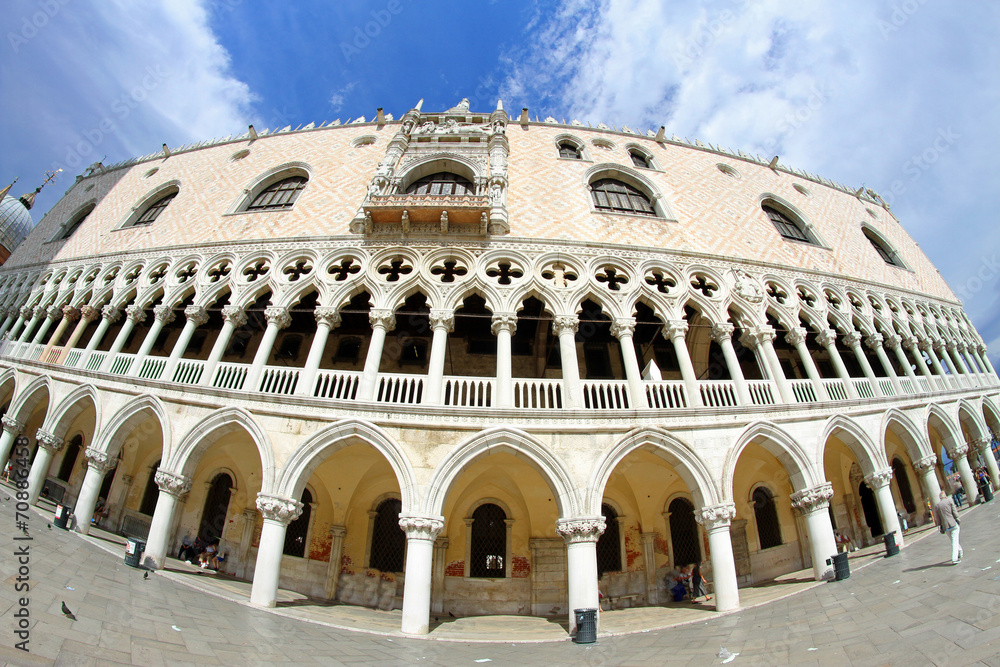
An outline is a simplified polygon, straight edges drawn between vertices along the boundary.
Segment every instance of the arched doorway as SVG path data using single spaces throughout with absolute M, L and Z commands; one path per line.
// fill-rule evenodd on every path
M 597 565 L 599 578 L 607 572 L 618 572 L 622 570 L 621 540 L 617 512 L 610 504 L 602 503 L 602 515 L 605 520 L 605 531 L 599 538 L 597 544 Z
M 892 459 L 893 479 L 897 484 L 901 500 L 907 513 L 914 513 L 916 510 L 916 505 L 905 466 L 903 461 L 897 457 Z
M 399 516 L 402 510 L 401 500 L 397 498 L 389 498 L 379 503 L 376 510 L 371 532 L 371 546 L 369 552 L 369 567 L 385 572 L 402 573 L 404 569 L 406 540 L 405 534 L 399 525 Z
M 217 474 L 211 482 L 205 501 L 198 531 L 198 535 L 211 544 L 219 540 L 225 527 L 229 504 L 234 484 L 232 479 L 228 473 L 223 472 Z
M 685 565 L 702 562 L 697 523 L 695 517 L 693 504 L 685 498 L 675 498 L 668 506 L 671 543 L 673 558 L 672 566 L 676 568 Z
M 866 524 L 869 528 L 872 537 L 878 537 L 882 535 L 884 531 L 878 509 L 874 493 L 864 481 L 859 486 L 858 492 Z

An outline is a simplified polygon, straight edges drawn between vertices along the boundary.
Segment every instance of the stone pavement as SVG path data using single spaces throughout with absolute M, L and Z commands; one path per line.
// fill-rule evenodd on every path
M 1000 532 L 993 530 L 1000 516 L 1000 505 L 993 503 L 963 513 L 964 563 L 951 567 L 949 541 L 933 531 L 907 535 L 908 545 L 897 557 L 885 559 L 869 553 L 852 560 L 852 578 L 838 583 L 793 582 L 740 590 L 745 609 L 722 616 L 690 604 L 602 613 L 602 635 L 596 645 L 576 645 L 565 638 L 565 629 L 555 621 L 522 617 L 483 617 L 442 621 L 427 640 L 399 634 L 397 613 L 334 605 L 326 607 L 287 593 L 277 611 L 263 611 L 238 602 L 247 596 L 246 584 L 206 574 L 172 560 L 169 570 L 150 574 L 149 580 L 122 562 L 123 548 L 110 536 L 88 538 L 46 527 L 47 515 L 31 514 L 30 655 L 13 649 L 18 594 L 14 589 L 17 564 L 12 555 L 16 545 L 14 508 L 6 486 L 0 488 L 0 581 L 0 664 L 295 664 L 576 665 L 722 664 L 720 649 L 739 654 L 731 665 L 925 665 L 1000 664 Z M 63 599 L 79 619 L 73 622 L 59 612 Z

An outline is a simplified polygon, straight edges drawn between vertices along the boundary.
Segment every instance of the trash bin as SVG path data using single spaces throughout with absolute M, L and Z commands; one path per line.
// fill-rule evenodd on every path
M 66 530 L 68 527 L 69 518 L 72 513 L 73 508 L 59 504 L 56 507 L 53 521 L 53 525 L 59 528 Z
M 899 548 L 896 542 L 895 537 L 896 531 L 892 531 L 883 535 L 886 552 L 885 557 L 889 557 L 899 554 Z
M 145 542 L 132 538 L 128 538 L 126 544 L 126 550 L 124 560 L 125 564 L 132 567 L 140 567 L 140 557 L 145 548 Z
M 984 485 L 982 489 L 983 502 L 989 502 L 993 500 L 994 496 L 993 492 L 988 485 Z
M 576 635 L 573 640 L 576 643 L 592 643 L 596 642 L 596 608 L 574 609 L 576 624 Z
M 842 553 L 838 553 L 827 560 L 827 564 L 832 564 L 834 568 L 835 581 L 839 581 L 850 578 L 850 570 L 847 551 Z

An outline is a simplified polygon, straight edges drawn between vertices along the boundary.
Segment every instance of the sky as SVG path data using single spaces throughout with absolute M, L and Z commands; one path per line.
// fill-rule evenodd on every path
M 65 170 L 39 197 L 32 215 L 38 221 L 91 162 L 111 163 L 171 146 L 244 132 L 251 122 L 258 130 L 373 115 L 378 106 L 398 118 L 423 97 L 425 110 L 443 110 L 468 97 L 474 110 L 490 111 L 500 97 L 509 111 L 529 107 L 532 116 L 629 126 L 642 132 L 663 126 L 672 134 L 765 156 L 853 187 L 867 186 L 878 192 L 948 281 L 989 347 L 995 367 L 1000 360 L 1000 182 L 994 169 L 1000 136 L 1000 3 L 978 0 L 956 3 L 943 0 L 523 0 L 409 0 L 265 2 L 254 0 L 5 0 L 0 30 L 0 188 L 19 177 L 13 195 L 35 188 L 49 169 Z

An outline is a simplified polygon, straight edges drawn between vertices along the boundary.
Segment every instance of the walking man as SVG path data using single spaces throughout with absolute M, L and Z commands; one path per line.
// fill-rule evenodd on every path
M 955 505 L 952 500 L 945 491 L 941 491 L 940 498 L 934 510 L 940 532 L 944 534 L 946 533 L 950 535 L 952 548 L 952 564 L 957 564 L 961 562 L 963 552 L 959 541 L 960 527 L 960 523 Z

